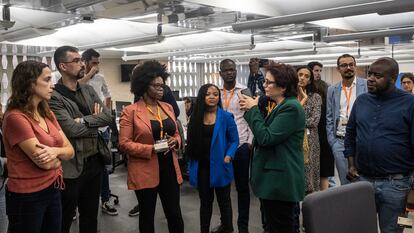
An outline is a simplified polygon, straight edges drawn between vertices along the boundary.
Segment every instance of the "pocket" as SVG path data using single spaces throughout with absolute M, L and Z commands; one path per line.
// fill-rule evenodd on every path
M 397 190 L 399 191 L 408 192 L 410 190 L 411 186 L 411 177 L 406 177 L 402 179 L 393 179 L 391 182 L 392 187 Z

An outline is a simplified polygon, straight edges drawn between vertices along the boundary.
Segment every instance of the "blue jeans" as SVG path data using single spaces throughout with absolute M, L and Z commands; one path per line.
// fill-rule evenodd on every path
M 408 193 L 410 189 L 413 184 L 413 175 L 406 176 L 401 179 L 386 178 L 382 179 L 365 177 L 361 175 L 359 181 L 366 181 L 370 182 L 373 186 L 375 191 L 375 199 L 381 233 L 402 233 L 403 229 L 398 227 L 397 223 L 397 219 L 399 215 L 404 213 L 406 205 L 406 200 Z
M 250 200 L 249 177 L 249 172 L 250 150 L 247 143 L 245 143 L 238 148 L 235 155 L 235 159 L 233 161 L 234 175 L 238 198 L 238 218 L 237 223 L 239 227 L 248 227 L 249 217 Z
M 332 151 L 334 155 L 335 159 L 336 168 L 337 168 L 340 181 L 341 185 L 348 184 L 349 182 L 346 178 L 347 172 L 348 174 L 348 162 L 346 158 L 344 156 L 344 149 L 345 151 L 344 144 L 344 140 L 337 138 L 336 142 L 335 143 L 332 147 Z
M 61 201 L 61 195 L 60 190 L 56 189 L 53 184 L 46 189 L 32 193 L 17 193 L 6 191 L 6 205 L 9 222 L 9 231 L 12 233 L 55 233 L 61 231 L 62 210 Z

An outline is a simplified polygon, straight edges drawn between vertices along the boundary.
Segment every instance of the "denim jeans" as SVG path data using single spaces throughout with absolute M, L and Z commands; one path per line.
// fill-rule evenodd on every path
M 397 223 L 397 219 L 399 215 L 405 212 L 406 203 L 406 199 L 409 191 L 413 183 L 413 176 L 406 176 L 400 179 L 387 178 L 383 179 L 365 177 L 361 175 L 359 179 L 361 181 L 366 181 L 370 182 L 373 186 L 375 191 L 375 199 L 381 233 L 402 233 L 403 229 L 398 227 Z
M 335 159 L 336 168 L 337 168 L 340 181 L 341 185 L 348 184 L 349 182 L 346 178 L 346 176 L 348 172 L 348 162 L 346 158 L 344 156 L 344 149 L 345 151 L 344 144 L 344 140 L 342 139 L 337 138 L 336 142 L 335 143 L 332 148 L 332 151 L 334 155 Z
M 235 159 L 233 161 L 234 175 L 238 198 L 238 218 L 237 223 L 239 227 L 243 227 L 247 228 L 249 220 L 250 199 L 249 176 L 249 172 L 250 150 L 247 143 L 245 143 L 238 148 L 235 155 Z
M 53 233 L 60 232 L 61 228 L 61 216 L 62 211 L 60 190 L 56 189 L 53 184 L 46 189 L 32 193 L 17 193 L 6 191 L 7 214 L 9 221 L 9 229 L 10 233 Z

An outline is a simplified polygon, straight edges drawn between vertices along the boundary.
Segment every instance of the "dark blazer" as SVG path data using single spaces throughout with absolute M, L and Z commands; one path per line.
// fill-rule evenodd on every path
M 257 106 L 250 109 L 244 116 L 254 136 L 254 150 L 251 169 L 251 184 L 253 192 L 258 197 L 263 199 L 296 202 L 301 201 L 304 196 L 304 166 L 303 143 L 305 120 L 305 114 L 302 107 L 295 97 L 289 97 L 280 103 L 264 120 Z
M 104 109 L 101 113 L 94 115 L 83 115 L 75 102 L 59 93 L 55 89 L 49 102 L 49 104 L 51 109 L 54 113 L 63 131 L 68 138 L 75 150 L 75 156 L 70 160 L 61 160 L 64 178 L 77 178 L 82 173 L 84 160 L 87 157 L 98 153 L 97 143 L 98 127 L 108 126 L 112 121 L 112 116 L 109 109 L 104 105 L 97 94 L 91 86 L 79 84 L 79 87 L 82 94 L 88 107 L 90 112 L 94 112 L 94 104 L 97 103 Z M 84 118 L 84 123 L 77 123 L 74 119 L 77 118 Z M 60 79 L 58 83 L 62 84 Z

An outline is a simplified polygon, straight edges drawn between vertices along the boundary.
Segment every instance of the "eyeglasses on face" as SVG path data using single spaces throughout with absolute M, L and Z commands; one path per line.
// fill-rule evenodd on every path
M 83 64 L 83 60 L 82 62 L 81 58 L 75 58 L 71 61 L 64 61 L 61 63 L 72 63 Z
M 150 84 L 150 86 L 151 86 L 155 89 L 163 89 L 165 86 L 165 84 L 158 83 L 156 84 Z
M 271 81 L 267 79 L 266 78 L 263 84 L 263 86 L 268 86 L 272 84 L 273 84 L 277 83 L 275 81 Z
M 354 68 L 355 64 L 353 63 L 348 63 L 350 64 L 344 63 L 340 64 L 339 65 L 340 68 L 345 68 L 349 67 L 350 68 Z

